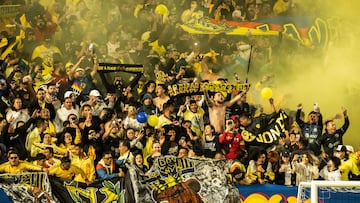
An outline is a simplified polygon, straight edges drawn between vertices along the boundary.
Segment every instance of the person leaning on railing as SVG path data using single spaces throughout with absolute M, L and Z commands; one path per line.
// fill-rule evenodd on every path
M 7 158 L 8 156 L 8 161 L 0 165 L 0 173 L 4 173 L 17 174 L 25 172 L 34 171 L 40 172 L 42 171 L 46 172 L 49 170 L 45 168 L 37 165 L 35 165 L 26 161 L 20 160 L 19 159 L 18 153 L 14 150 L 10 150 L 8 153 Z

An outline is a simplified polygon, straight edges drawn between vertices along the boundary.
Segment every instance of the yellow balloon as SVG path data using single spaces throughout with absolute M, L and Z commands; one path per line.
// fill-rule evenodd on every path
M 272 90 L 270 88 L 266 87 L 264 88 L 263 88 L 261 92 L 261 96 L 265 99 L 269 99 L 272 98 Z
M 151 127 L 155 127 L 158 123 L 159 120 L 157 116 L 155 115 L 150 115 L 148 118 L 148 123 Z
M 160 4 L 156 6 L 155 11 L 157 14 L 161 14 L 162 15 L 168 13 L 168 9 L 164 4 Z

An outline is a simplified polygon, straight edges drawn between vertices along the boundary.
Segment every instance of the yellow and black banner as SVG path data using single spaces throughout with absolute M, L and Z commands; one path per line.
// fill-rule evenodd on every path
M 171 97 L 183 94 L 190 94 L 188 95 L 195 94 L 202 94 L 206 91 L 213 92 L 218 92 L 225 93 L 229 94 L 235 91 L 239 92 L 248 90 L 250 88 L 250 84 L 246 83 L 242 84 L 222 84 L 206 82 L 197 82 L 195 83 L 181 83 L 170 85 L 168 87 L 168 92 Z

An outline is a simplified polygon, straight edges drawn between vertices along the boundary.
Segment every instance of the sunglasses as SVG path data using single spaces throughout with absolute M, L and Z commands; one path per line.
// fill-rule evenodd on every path
M 113 159 L 111 158 L 113 157 L 108 157 L 103 159 L 109 160 Z

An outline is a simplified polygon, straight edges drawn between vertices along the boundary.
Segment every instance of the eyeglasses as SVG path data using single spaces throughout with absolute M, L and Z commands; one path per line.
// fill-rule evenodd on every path
M 19 158 L 18 157 L 9 157 L 10 160 L 14 160 Z

